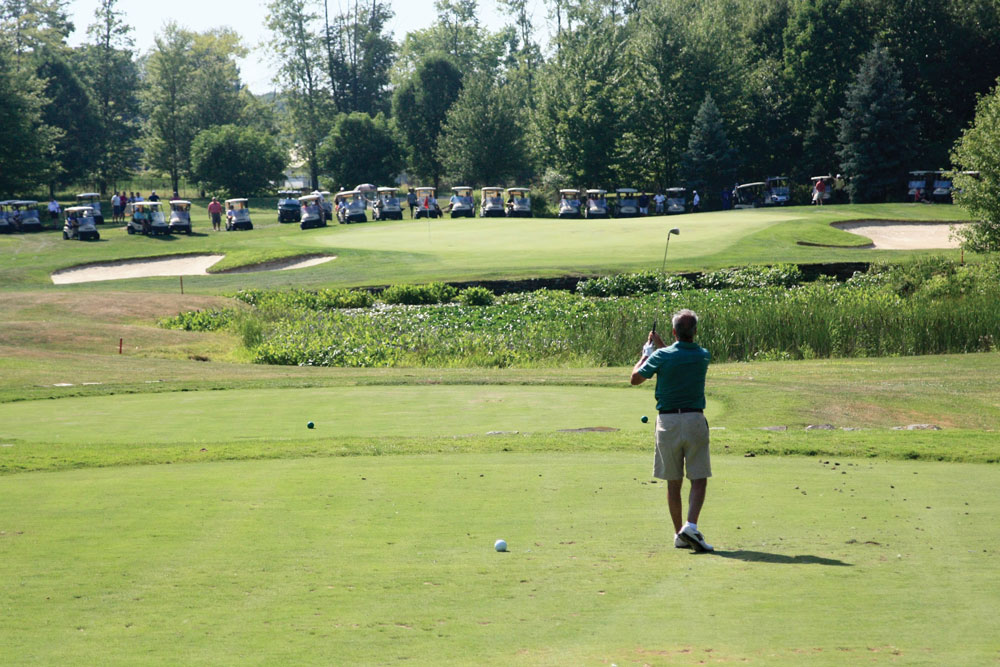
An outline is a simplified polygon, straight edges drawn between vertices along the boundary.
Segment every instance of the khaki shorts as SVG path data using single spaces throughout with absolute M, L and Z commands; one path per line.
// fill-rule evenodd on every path
M 669 480 L 681 480 L 684 476 L 686 464 L 686 475 L 689 480 L 712 477 L 709 448 L 709 427 L 703 413 L 693 412 L 691 413 L 667 414 L 658 415 L 656 427 L 656 445 L 653 476 L 658 479 Z

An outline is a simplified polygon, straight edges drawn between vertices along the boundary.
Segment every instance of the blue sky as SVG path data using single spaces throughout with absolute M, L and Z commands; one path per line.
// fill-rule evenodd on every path
M 268 33 L 265 27 L 266 5 L 265 1 L 215 0 L 171 0 L 167 2 L 151 2 L 147 0 L 119 0 L 118 7 L 134 30 L 137 48 L 141 54 L 149 49 L 143 42 L 143 37 L 157 33 L 170 19 L 191 30 L 203 31 L 225 26 L 231 27 L 244 36 L 245 44 L 253 49 L 249 57 L 240 62 L 242 78 L 253 92 L 260 94 L 271 90 L 272 69 L 269 54 L 259 47 L 267 43 Z M 434 0 L 394 0 L 391 4 L 396 15 L 392 23 L 393 33 L 398 41 L 409 31 L 426 27 L 435 21 Z M 96 0 L 74 0 L 66 6 L 77 29 L 70 38 L 70 44 L 76 45 L 86 41 L 86 27 L 94 21 L 93 15 L 97 4 Z M 479 0 L 481 23 L 495 28 L 509 22 L 497 10 L 494 0 Z M 542 0 L 532 0 L 534 24 L 540 41 L 544 42 L 547 34 L 546 9 Z M 346 1 L 330 0 L 331 14 L 346 5 Z

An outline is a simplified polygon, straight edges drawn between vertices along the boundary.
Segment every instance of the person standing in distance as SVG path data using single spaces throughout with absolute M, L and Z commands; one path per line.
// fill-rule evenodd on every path
M 638 385 L 657 375 L 655 394 L 658 412 L 653 477 L 667 481 L 668 506 L 675 532 L 674 547 L 691 548 L 701 552 L 714 550 L 698 530 L 697 522 L 705 499 L 708 479 L 711 475 L 709 447 L 709 427 L 703 413 L 705 406 L 705 380 L 710 359 L 709 352 L 694 342 L 698 319 L 696 313 L 684 308 L 673 315 L 672 322 L 673 344 L 666 347 L 656 331 L 651 331 L 640 358 L 632 370 L 631 385 Z M 682 508 L 681 492 L 685 470 L 691 486 L 689 494 L 687 521 L 682 524 Z

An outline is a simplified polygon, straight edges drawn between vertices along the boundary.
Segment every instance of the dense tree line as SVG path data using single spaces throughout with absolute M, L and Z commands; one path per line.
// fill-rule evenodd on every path
M 241 186 L 237 170 L 224 184 L 197 169 L 200 162 L 192 160 L 192 147 L 203 133 L 236 124 L 260 136 L 240 132 L 230 136 L 257 148 L 263 139 L 271 154 L 280 155 L 276 172 L 268 155 L 262 161 L 271 178 L 278 178 L 286 162 L 287 149 L 280 146 L 274 110 L 243 87 L 234 59 L 247 53 L 236 34 L 227 28 L 197 34 L 170 23 L 160 34 L 137 36 L 114 0 L 98 0 L 85 43 L 73 49 L 66 40 L 75 27 L 68 20 L 65 0 L 0 0 L 0 175 L 0 196 L 7 198 L 37 191 L 41 183 L 51 191 L 71 185 L 89 184 L 104 193 L 145 167 L 168 175 L 175 190 L 183 177 L 229 192 Z M 256 191 L 270 188 L 266 181 Z
M 203 131 L 260 146 L 258 136 L 216 130 L 239 125 L 267 137 L 292 160 L 306 164 L 313 187 L 333 187 L 405 173 L 411 182 L 484 184 L 517 181 L 528 184 L 660 188 L 684 184 L 704 188 L 703 203 L 711 208 L 731 184 L 783 173 L 802 183 L 813 175 L 842 172 L 852 177 L 851 197 L 860 202 L 898 196 L 907 169 L 949 167 L 952 147 L 975 117 L 977 97 L 988 93 L 1000 72 L 1000 51 L 993 46 L 1000 29 L 1000 4 L 992 0 L 698 0 L 548 0 L 550 35 L 545 45 L 525 0 L 502 0 L 507 25 L 482 26 L 476 0 L 436 0 L 434 24 L 393 38 L 386 27 L 394 15 L 387 0 L 354 0 L 333 6 L 326 0 L 270 0 L 268 6 L 269 50 L 277 63 L 276 94 L 265 103 L 242 87 L 234 59 L 246 52 L 236 35 L 224 29 L 201 34 L 172 25 L 138 43 L 113 0 L 100 0 L 86 45 L 69 49 L 65 0 L 0 0 L 0 81 L 8 91 L 0 133 L 0 186 L 7 192 L 40 181 L 56 186 L 86 179 L 104 188 L 141 166 L 206 183 L 219 183 L 200 171 L 191 149 Z

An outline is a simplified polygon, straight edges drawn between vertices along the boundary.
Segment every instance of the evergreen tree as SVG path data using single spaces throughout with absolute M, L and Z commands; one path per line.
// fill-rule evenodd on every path
M 496 82 L 484 76 L 471 76 L 466 82 L 458 98 L 449 111 L 442 129 L 439 154 L 446 173 L 453 183 L 492 185 L 525 173 L 528 165 L 523 126 L 523 115 L 516 99 L 505 94 Z
M 695 117 L 687 149 L 682 159 L 682 171 L 690 188 L 701 190 L 700 195 L 705 206 L 710 206 L 717 193 L 731 186 L 735 180 L 738 166 L 736 152 L 730 145 L 720 112 L 710 93 L 706 93 L 705 98 Z
M 952 160 L 958 173 L 954 176 L 955 202 L 967 209 L 975 222 L 957 231 L 964 249 L 977 252 L 1000 252 L 1000 79 L 995 89 L 988 95 L 980 99 L 973 124 L 966 130 L 955 146 L 952 155 Z
M 886 49 L 878 44 L 864 58 L 855 80 L 847 91 L 846 104 L 841 113 L 838 136 L 841 171 L 849 177 L 848 191 L 852 202 L 871 202 L 888 201 L 899 191 L 901 175 L 905 174 L 912 155 L 912 132 L 911 121 L 913 114 L 908 96 L 902 87 L 900 74 Z

